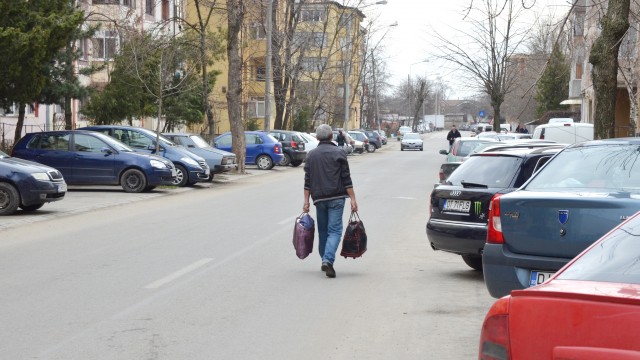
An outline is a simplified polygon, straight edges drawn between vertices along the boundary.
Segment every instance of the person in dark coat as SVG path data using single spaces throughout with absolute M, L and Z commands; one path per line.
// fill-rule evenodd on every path
M 338 134 L 336 139 L 337 143 L 340 148 L 344 148 L 345 144 L 346 138 L 342 130 L 338 130 Z
M 449 141 L 449 145 L 452 146 L 456 138 L 460 138 L 461 136 L 460 132 L 457 129 L 455 125 L 452 125 L 452 127 L 450 131 L 447 135 L 447 140 Z
M 336 253 L 342 237 L 343 225 L 343 212 L 346 198 L 350 198 L 351 210 L 357 212 L 358 208 L 352 182 L 346 153 L 332 141 L 333 131 L 329 125 L 323 124 L 316 129 L 316 138 L 320 141 L 317 147 L 307 155 L 304 167 L 304 197 L 303 212 L 308 213 L 310 205 L 309 201 L 311 197 L 316 208 L 317 224 L 319 239 L 318 247 L 322 262 L 321 269 L 328 278 L 335 278 L 336 274 L 333 265 Z

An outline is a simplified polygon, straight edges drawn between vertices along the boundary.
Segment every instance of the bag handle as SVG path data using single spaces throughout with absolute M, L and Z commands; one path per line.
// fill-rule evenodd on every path
M 358 211 L 352 211 L 349 220 L 349 222 L 361 221 L 357 212 Z

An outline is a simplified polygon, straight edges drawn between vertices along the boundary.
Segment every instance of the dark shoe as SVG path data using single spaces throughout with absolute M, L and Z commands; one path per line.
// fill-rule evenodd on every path
M 336 277 L 336 273 L 331 263 L 323 263 L 321 267 L 321 270 L 324 271 L 326 276 L 330 278 L 334 278 Z

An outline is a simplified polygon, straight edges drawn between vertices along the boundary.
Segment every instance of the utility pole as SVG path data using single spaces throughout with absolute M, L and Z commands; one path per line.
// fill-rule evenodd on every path
M 271 66 L 272 50 L 272 28 L 273 30 L 272 18 L 273 0 L 267 0 L 268 4 L 266 18 L 266 48 L 265 71 L 265 105 L 264 126 L 264 130 L 267 131 L 271 130 L 270 120 L 271 110 L 271 76 L 272 70 Z
M 344 119 L 344 125 L 343 127 L 345 131 L 349 131 L 350 109 L 349 93 L 350 85 L 350 68 L 351 64 L 350 57 L 350 46 L 351 42 L 350 35 L 351 20 L 352 14 L 349 14 L 347 19 L 346 30 L 346 48 L 345 55 L 343 59 L 344 66 L 345 68 L 344 72 L 345 76 L 344 81 L 344 110 L 345 114 Z

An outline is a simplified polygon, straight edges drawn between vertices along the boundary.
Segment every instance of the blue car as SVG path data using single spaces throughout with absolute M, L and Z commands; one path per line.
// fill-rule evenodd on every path
M 60 171 L 68 184 L 79 185 L 121 185 L 125 192 L 138 192 L 149 191 L 159 185 L 172 185 L 176 175 L 176 169 L 170 161 L 158 156 L 137 153 L 125 145 L 106 135 L 89 131 L 73 130 L 62 130 L 27 134 L 15 144 L 12 155 L 16 157 L 37 162 L 54 168 Z
M 67 185 L 61 173 L 55 169 L 48 166 L 17 158 L 11 157 L 0 150 L 0 215 L 9 215 L 14 213 L 18 207 L 25 211 L 34 211 L 42 207 L 45 203 L 62 200 L 67 192 Z
M 237 169 L 236 155 L 232 153 L 213 147 L 203 139 L 200 135 L 185 133 L 163 133 L 164 136 L 180 146 L 181 146 L 201 157 L 205 159 L 211 171 L 210 179 L 212 180 L 215 174 L 220 174 L 232 170 Z
M 255 164 L 260 170 L 268 170 L 273 168 L 275 164 L 280 163 L 284 157 L 281 145 L 274 137 L 265 132 L 259 131 L 245 131 L 246 155 L 245 160 L 245 164 L 251 165 Z M 231 151 L 232 145 L 232 137 L 230 132 L 227 132 L 214 139 L 215 147 L 227 151 Z
M 174 185 L 182 187 L 209 180 L 210 176 L 210 169 L 205 160 L 201 157 L 177 145 L 168 139 L 162 136 L 158 137 L 156 133 L 150 130 L 136 127 L 116 125 L 98 125 L 85 127 L 80 129 L 95 131 L 108 135 L 123 143 L 138 152 L 149 154 L 155 154 L 156 144 L 156 139 L 159 138 L 160 145 L 158 155 L 159 155 L 173 162 L 177 171 L 177 175 L 174 181 Z
M 507 295 L 513 290 L 522 289 L 540 284 L 603 235 L 640 210 L 640 138 L 627 138 L 583 142 L 567 147 L 552 158 L 526 183 L 513 193 L 493 195 L 488 216 L 487 236 L 482 255 L 485 284 L 491 295 L 498 298 Z

